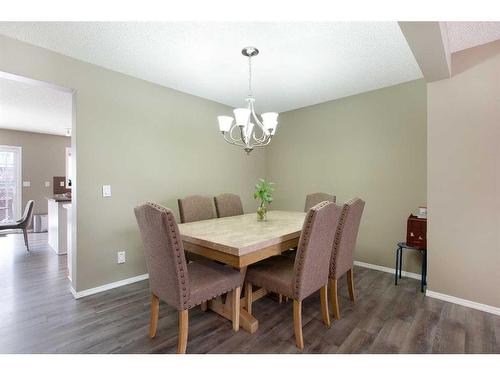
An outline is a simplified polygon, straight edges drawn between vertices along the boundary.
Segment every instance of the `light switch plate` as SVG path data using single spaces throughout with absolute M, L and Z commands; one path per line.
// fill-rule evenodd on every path
M 125 251 L 119 251 L 117 254 L 117 263 L 120 264 L 125 263 L 126 261 L 126 255 Z
M 50 187 L 50 182 L 49 181 L 45 181 L 45 187 Z
M 30 187 L 31 183 L 30 185 L 30 181 L 23 181 L 23 187 Z
M 105 197 L 111 197 L 111 186 L 109 185 L 103 185 L 102 188 L 102 196 Z

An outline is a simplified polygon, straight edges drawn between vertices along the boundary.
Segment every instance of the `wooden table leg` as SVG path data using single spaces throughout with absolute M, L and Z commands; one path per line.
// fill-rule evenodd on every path
M 258 327 L 258 320 L 250 313 L 244 309 L 244 306 L 240 306 L 240 324 L 241 328 L 250 333 L 254 333 L 257 331 Z M 244 282 L 247 269 L 247 267 L 242 267 L 241 269 L 240 267 L 240 272 L 243 282 Z
M 232 305 L 231 298 L 227 298 L 224 304 L 221 298 L 216 298 L 208 302 L 208 308 L 213 311 L 227 319 L 232 321 L 231 313 L 232 309 Z M 250 333 L 255 333 L 258 328 L 258 320 L 244 309 L 245 304 L 242 298 L 240 306 L 240 327 L 244 330 Z M 239 269 L 242 276 L 242 280 L 244 280 L 246 272 L 246 267 Z

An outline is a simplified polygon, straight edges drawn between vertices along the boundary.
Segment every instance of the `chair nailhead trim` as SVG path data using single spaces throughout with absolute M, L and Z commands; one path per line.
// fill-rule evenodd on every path
M 336 263 L 337 255 L 339 250 L 345 224 L 348 213 L 351 206 L 354 202 L 354 200 L 352 200 L 346 203 L 345 203 L 342 209 L 334 241 L 333 252 L 331 262 L 330 276 L 333 277 L 336 269 Z
M 309 240 L 312 222 L 316 215 L 319 210 L 328 205 L 333 203 L 325 201 L 317 205 L 312 208 L 313 214 L 309 216 L 305 226 L 303 236 L 301 234 L 301 243 L 299 244 L 300 252 L 299 260 L 296 271 L 295 280 L 295 287 L 293 293 L 295 299 L 298 299 L 300 284 L 299 280 L 301 279 L 302 274 L 303 270 L 304 254 L 303 250 Z
M 146 204 L 156 209 L 165 214 L 169 231 L 169 239 L 172 245 L 175 254 L 178 259 L 178 262 L 174 262 L 176 265 L 176 273 L 180 278 L 181 284 L 186 285 L 186 282 L 181 255 L 181 248 L 178 240 L 176 235 L 175 226 L 175 221 L 171 212 L 167 210 L 163 207 L 155 203 L 147 202 Z M 180 303 L 183 309 L 188 308 L 188 302 L 187 293 L 183 293 Z M 185 285 L 182 289 L 184 292 L 187 290 Z
M 236 287 L 225 289 L 219 293 L 210 297 L 207 299 L 196 301 L 195 303 L 191 304 L 188 305 L 188 308 L 191 308 L 201 304 L 201 303 L 209 301 L 217 297 L 218 296 L 222 295 L 231 291 L 238 287 L 237 285 Z M 240 286 L 241 288 L 241 285 Z

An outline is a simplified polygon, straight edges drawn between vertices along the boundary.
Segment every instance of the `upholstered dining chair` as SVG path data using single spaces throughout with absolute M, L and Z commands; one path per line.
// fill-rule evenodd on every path
M 329 282 L 330 290 L 330 297 L 333 315 L 335 319 L 340 319 L 340 313 L 338 300 L 337 287 L 338 281 L 340 277 L 347 273 L 347 282 L 349 294 L 351 301 L 355 302 L 355 296 L 353 270 L 354 255 L 359 227 L 365 203 L 362 199 L 356 198 L 342 205 L 342 210 L 333 245 L 330 266 Z
M 27 229 L 31 224 L 33 216 L 34 200 L 29 200 L 26 205 L 23 215 L 20 219 L 15 222 L 11 223 L 4 224 L 0 224 L 0 231 L 4 230 L 21 229 L 23 232 L 25 245 L 28 252 L 29 250 L 30 252 L 28 238 Z
M 314 206 L 321 202 L 326 201 L 332 202 L 335 203 L 336 201 L 336 196 L 325 193 L 317 192 L 319 193 L 313 193 L 309 194 L 306 196 L 304 212 L 308 212 L 309 209 Z
M 281 294 L 293 299 L 294 329 L 296 345 L 300 350 L 304 348 L 301 311 L 303 299 L 320 289 L 322 315 L 325 325 L 330 326 L 327 298 L 327 290 L 329 266 L 335 231 L 332 227 L 336 228 L 342 210 L 332 202 L 322 202 L 309 210 L 306 216 L 301 233 L 296 257 L 282 256 L 275 256 L 248 268 L 246 276 L 245 293 L 245 302 L 248 312 L 251 314 L 253 286 L 263 287 L 267 291 Z
M 183 246 L 176 221 L 171 210 L 153 203 L 147 203 L 134 209 L 144 247 L 147 268 L 149 273 L 149 280 L 152 296 L 149 335 L 152 338 L 156 336 L 159 310 L 159 301 L 162 300 L 179 311 L 179 333 L 177 353 L 186 353 L 188 330 L 188 310 L 220 295 L 231 292 L 232 309 L 231 314 L 233 331 L 239 331 L 239 314 L 241 283 L 240 271 L 212 262 L 200 263 L 196 262 L 186 263 Z
M 181 223 L 186 223 L 191 222 L 211 219 L 216 218 L 213 206 L 212 198 L 198 195 L 193 195 L 178 200 L 179 214 Z
M 211 197 L 208 197 L 196 195 L 192 195 L 184 198 L 178 199 L 178 204 L 180 220 L 181 223 L 186 223 L 211 219 L 216 218 L 213 205 L 213 201 Z M 189 262 L 194 261 L 203 262 L 207 259 L 200 255 L 192 253 L 187 253 L 186 255 Z M 205 304 L 201 307 L 205 310 Z
M 217 215 L 218 218 L 233 216 L 242 215 L 244 214 L 243 209 L 242 203 L 239 195 L 234 194 L 230 193 L 226 193 L 214 197 L 214 201 Z

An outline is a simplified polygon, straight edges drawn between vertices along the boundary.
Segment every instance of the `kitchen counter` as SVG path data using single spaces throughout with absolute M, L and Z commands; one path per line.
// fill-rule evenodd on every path
M 47 197 L 48 203 L 48 242 L 50 246 L 59 256 L 67 253 L 68 246 L 67 237 L 67 211 L 63 206 L 71 202 L 71 199 L 63 195 L 55 195 L 51 197 Z
M 45 198 L 48 200 L 52 200 L 56 202 L 71 202 L 71 198 L 63 195 L 53 195 L 55 196 Z

